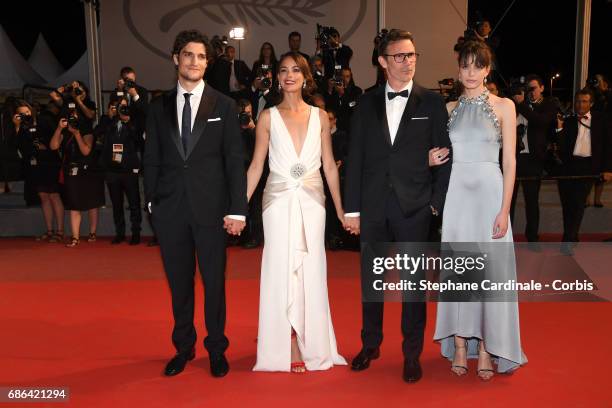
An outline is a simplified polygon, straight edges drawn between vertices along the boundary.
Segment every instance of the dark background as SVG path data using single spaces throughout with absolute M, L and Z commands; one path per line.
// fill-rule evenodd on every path
M 577 0 L 516 0 L 494 32 L 501 40 L 498 55 L 501 72 L 506 80 L 530 73 L 538 73 L 548 82 L 551 74 L 559 72 L 562 76 L 554 82 L 559 96 L 568 97 L 572 88 Z M 83 6 L 81 0 L 62 0 L 41 2 L 1 2 L 0 23 L 24 58 L 28 58 L 36 42 L 38 36 L 41 31 L 62 66 L 67 69 L 75 63 L 86 49 L 85 28 Z M 592 5 L 589 70 L 591 74 L 603 73 L 609 77 L 612 72 L 609 53 L 612 30 L 612 0 L 593 0 Z M 470 23 L 475 21 L 478 12 L 490 20 L 494 28 L 511 4 L 512 0 L 469 0 L 468 14 Z M 100 7 L 104 8 L 104 0 Z

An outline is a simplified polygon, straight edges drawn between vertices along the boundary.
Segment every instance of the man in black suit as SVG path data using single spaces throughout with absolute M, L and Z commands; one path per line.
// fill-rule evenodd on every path
M 250 85 L 251 72 L 244 61 L 236 59 L 236 49 L 232 46 L 226 46 L 226 57 L 229 63 L 229 69 L 226 73 L 228 86 L 231 97 L 236 100 L 249 96 L 248 89 Z
M 612 160 L 609 156 L 612 145 L 611 135 L 607 122 L 603 113 L 590 110 L 594 102 L 592 92 L 586 88 L 576 93 L 575 100 L 575 110 L 576 116 L 571 117 L 564 121 L 559 116 L 556 129 L 559 148 L 559 155 L 562 161 L 563 176 L 579 176 L 600 175 L 609 178 L 612 167 Z M 561 251 L 569 256 L 573 253 L 573 247 L 578 240 L 578 234 L 584 213 L 584 204 L 595 180 L 591 178 L 578 178 L 574 179 L 559 179 L 558 186 L 562 206 L 564 231 L 562 241 Z
M 393 28 L 379 43 L 379 61 L 388 74 L 387 86 L 382 86 L 362 96 L 352 119 L 349 153 L 346 162 L 345 197 L 345 227 L 354 234 L 361 233 L 362 244 L 381 242 L 427 242 L 431 216 L 437 216 L 443 207 L 450 174 L 450 162 L 433 168 L 428 167 L 428 151 L 433 147 L 450 147 L 447 129 L 448 114 L 442 96 L 413 83 L 417 56 L 411 33 Z M 405 302 L 402 306 L 402 324 L 404 364 L 403 378 L 407 382 L 416 382 L 423 376 L 419 360 L 423 347 L 427 305 L 423 302 Z M 379 356 L 379 348 L 382 341 L 383 302 L 369 302 L 363 299 L 362 306 L 363 326 L 361 334 L 363 348 L 352 362 L 352 369 L 357 371 L 367 369 L 371 361 Z M 362 293 L 371 292 L 372 272 L 362 259 Z
M 139 129 L 144 130 L 149 100 L 149 95 L 147 89 L 138 84 L 135 71 L 132 67 L 126 66 L 120 69 L 120 77 L 117 82 L 117 92 L 123 92 L 125 95 L 115 96 L 117 99 L 126 98 L 130 109 L 130 116 L 132 117 L 132 121 Z
M 336 29 L 332 28 L 330 31 L 329 43 L 329 47 L 319 51 L 322 58 L 325 69 L 325 75 L 329 77 L 333 76 L 337 65 L 343 68 L 350 66 L 350 61 L 353 55 L 353 50 L 347 45 L 340 42 L 340 34 Z
M 524 194 L 526 217 L 526 225 L 525 234 L 528 241 L 532 243 L 531 248 L 537 249 L 539 222 L 539 194 L 546 156 L 547 142 L 552 131 L 557 110 L 557 106 L 553 100 L 543 96 L 544 88 L 543 80 L 538 75 L 529 75 L 526 79 L 529 92 L 511 96 L 516 105 L 517 116 L 517 125 L 524 125 L 524 131 L 522 135 L 517 135 L 518 140 L 516 174 L 517 178 L 523 177 L 529 178 L 520 182 Z M 513 223 L 519 181 L 517 181 L 514 188 L 510 215 Z
M 232 235 L 241 234 L 248 209 L 246 197 L 246 173 L 244 167 L 244 146 L 241 138 L 234 101 L 215 90 L 203 82 L 208 44 L 204 36 L 195 29 L 178 33 L 173 48 L 173 60 L 177 67 L 178 81 L 176 88 L 165 93 L 151 102 L 147 120 L 144 162 L 145 180 L 145 195 L 158 236 L 164 267 L 171 291 L 174 322 L 172 338 L 177 354 L 166 366 L 165 375 L 170 376 L 180 373 L 188 361 L 195 357 L 196 330 L 193 324 L 194 310 L 194 279 L 196 255 L 205 290 L 205 322 L 208 335 L 203 342 L 209 354 L 212 376 L 223 377 L 230 369 L 224 353 L 230 343 L 224 333 L 226 312 L 225 297 L 226 230 Z

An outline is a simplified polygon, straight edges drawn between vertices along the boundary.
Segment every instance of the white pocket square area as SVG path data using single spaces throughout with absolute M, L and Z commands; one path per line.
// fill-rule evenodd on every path
M 212 122 L 219 121 L 222 119 L 219 117 L 215 118 L 208 119 L 208 122 Z
M 413 117 L 412 120 L 425 120 L 429 119 L 429 117 Z

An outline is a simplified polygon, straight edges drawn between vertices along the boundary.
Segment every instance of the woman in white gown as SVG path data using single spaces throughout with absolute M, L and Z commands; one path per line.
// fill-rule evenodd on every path
M 326 112 L 305 103 L 303 96 L 313 89 L 314 82 L 306 60 L 298 53 L 288 53 L 280 59 L 278 79 L 282 99 L 279 105 L 265 110 L 260 114 L 256 132 L 256 144 L 253 158 L 247 174 L 248 185 L 247 192 L 249 201 L 259 181 L 267 154 L 270 170 L 263 197 L 264 246 L 261 269 L 259 316 L 256 371 L 286 371 L 299 372 L 328 369 L 334 365 L 346 364 L 344 358 L 338 354 L 328 300 L 326 260 L 324 243 L 325 221 L 325 199 L 320 168 L 324 171 L 339 219 L 343 222 L 344 215 L 341 203 L 338 171 L 333 157 L 329 121 Z
M 442 242 L 456 243 L 463 242 L 481 243 L 491 250 L 494 242 L 506 244 L 496 244 L 496 252 L 499 257 L 490 272 L 498 279 L 505 281 L 516 278 L 515 260 L 512 233 L 509 223 L 509 212 L 515 177 L 516 118 L 514 105 L 511 100 L 490 95 L 485 86 L 485 78 L 489 73 L 491 62 L 491 53 L 487 46 L 479 42 L 468 42 L 459 53 L 459 77 L 464 89 L 459 101 L 449 103 L 449 135 L 452 143 L 453 163 L 445 204 L 442 223 Z M 439 302 L 434 339 L 440 342 L 442 354 L 452 362 L 451 371 L 460 376 L 467 373 L 467 358 L 478 358 L 477 375 L 484 380 L 488 380 L 494 375 L 493 362 L 497 363 L 497 372 L 511 372 L 528 361 L 521 350 L 518 307 L 516 302 L 489 301 L 485 302 Z M 501 147 L 503 156 L 503 174 L 499 165 L 499 153 Z

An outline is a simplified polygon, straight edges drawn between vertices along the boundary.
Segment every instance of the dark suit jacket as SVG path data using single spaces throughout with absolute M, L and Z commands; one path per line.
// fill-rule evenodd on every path
M 212 71 L 210 79 L 211 83 L 218 84 L 215 88 L 228 95 L 230 92 L 230 83 L 231 69 L 232 65 L 231 62 L 225 59 L 221 59 L 216 61 Z M 243 60 L 234 60 L 233 69 L 234 67 L 234 74 L 240 84 L 249 87 L 250 85 L 251 72 Z
M 322 57 L 325 68 L 325 73 L 327 77 L 333 77 L 335 70 L 335 65 L 339 65 L 343 68 L 350 67 L 350 59 L 352 58 L 353 52 L 351 48 L 347 45 L 343 45 L 336 50 L 335 58 L 332 49 L 324 50 L 322 53 Z
M 546 150 L 549 137 L 552 133 L 557 111 L 557 106 L 553 100 L 545 97 L 542 102 L 534 106 L 533 111 L 527 102 L 516 105 L 516 110 L 526 118 L 528 122 L 527 134 L 529 154 L 535 158 L 542 161 L 546 160 Z M 517 148 L 517 154 L 520 154 Z
M 397 196 L 403 213 L 407 216 L 430 204 L 439 211 L 443 209 L 451 168 L 450 160 L 443 165 L 430 168 L 428 164 L 428 151 L 433 147 L 450 147 L 450 142 L 447 129 L 448 114 L 442 97 L 438 94 L 414 84 L 400 123 L 394 144 L 392 145 L 387 121 L 385 101 L 385 87 L 380 87 L 371 92 L 362 95 L 356 110 L 352 117 L 349 152 L 346 162 L 345 197 L 345 209 L 346 213 L 361 212 L 362 222 L 383 222 L 385 217 L 385 197 L 393 191 Z M 416 117 L 428 117 L 428 119 L 412 120 Z
M 192 133 L 187 153 L 183 151 L 178 124 L 176 105 L 176 89 L 167 92 L 151 102 L 147 119 L 144 161 L 144 185 L 146 202 L 152 202 L 152 217 L 171 222 L 176 212 L 191 211 L 197 223 L 204 226 L 218 226 L 227 214 L 246 215 L 248 211 L 246 195 L 245 151 L 238 123 L 234 101 L 215 90 L 208 83 L 204 89 Z M 217 118 L 221 120 L 208 121 Z
M 599 112 L 595 112 L 591 111 L 591 130 L 590 128 L 591 144 L 592 174 L 598 174 L 607 171 L 612 171 L 612 136 L 604 115 Z M 557 134 L 559 149 L 559 155 L 563 163 L 567 164 L 571 162 L 578 134 L 578 124 L 576 116 L 565 121 L 563 130 Z

